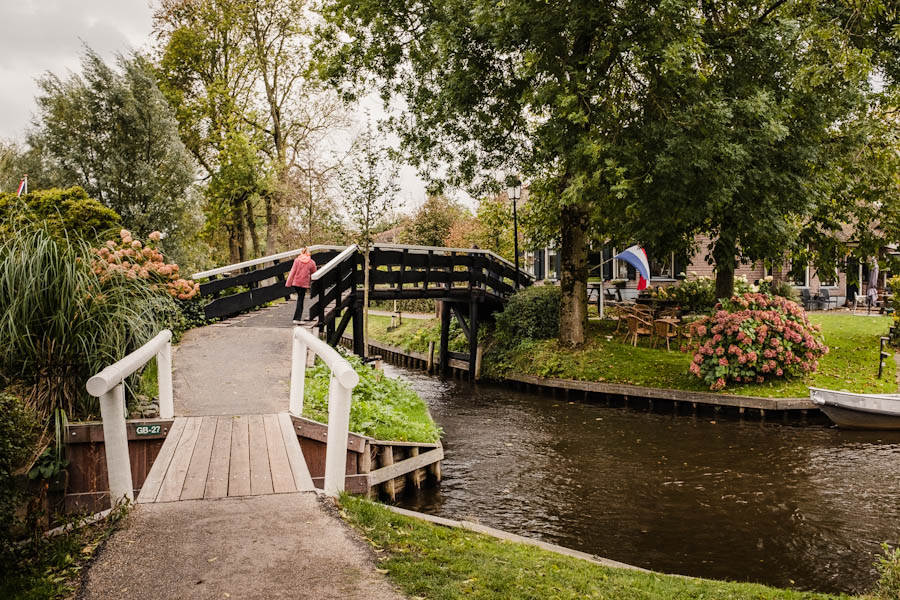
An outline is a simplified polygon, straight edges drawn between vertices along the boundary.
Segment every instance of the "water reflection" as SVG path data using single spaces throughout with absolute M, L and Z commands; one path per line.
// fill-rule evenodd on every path
M 407 378 L 426 399 L 436 420 L 445 430 L 444 482 L 439 490 L 426 490 L 403 500 L 403 506 L 443 516 L 465 518 L 659 571 L 827 591 L 859 592 L 870 588 L 875 578 L 872 566 L 880 541 L 900 541 L 900 432 L 849 432 L 823 427 L 792 427 L 756 422 L 645 412 L 521 393 L 501 386 L 476 386 L 428 377 L 420 373 L 389 367 L 389 373 Z

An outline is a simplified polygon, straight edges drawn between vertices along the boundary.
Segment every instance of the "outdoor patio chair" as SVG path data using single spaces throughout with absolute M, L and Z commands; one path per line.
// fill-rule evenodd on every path
M 654 320 L 654 331 L 655 335 L 652 342 L 651 347 L 655 347 L 657 342 L 664 339 L 666 344 L 667 351 L 670 351 L 670 341 L 678 336 L 677 326 L 672 320 L 664 318 Z
M 831 296 L 829 290 L 826 288 L 821 288 L 819 294 L 815 300 L 823 306 L 826 311 L 831 305 L 833 308 L 837 308 L 837 299 Z
M 817 299 L 813 298 L 809 289 L 804 287 L 801 291 L 801 301 L 806 311 L 807 310 L 814 310 L 819 309 L 821 305 Z
M 608 305 L 605 310 L 605 317 L 610 319 L 616 321 L 616 328 L 613 333 L 613 335 L 618 334 L 620 328 L 626 320 L 627 314 L 630 312 L 628 307 L 624 305 L 615 304 L 613 305 Z
M 649 337 L 653 335 L 653 325 L 651 321 L 638 314 L 630 314 L 627 319 L 628 327 L 628 333 L 627 337 L 631 338 L 633 347 L 637 345 L 638 338 L 642 336 Z

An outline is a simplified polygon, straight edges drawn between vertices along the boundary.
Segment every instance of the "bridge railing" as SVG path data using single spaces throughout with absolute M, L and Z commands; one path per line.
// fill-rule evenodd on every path
M 302 250 L 296 249 L 193 274 L 192 278 L 200 282 L 200 294 L 211 299 L 204 308 L 206 318 L 218 318 L 230 316 L 280 298 L 286 298 L 293 292 L 285 287 L 285 278 L 292 266 L 293 260 Z M 343 246 L 316 245 L 308 247 L 319 265 L 325 264 L 344 250 Z
M 290 389 L 290 413 L 299 417 L 302 416 L 303 409 L 305 378 L 308 350 L 311 350 L 325 362 L 331 371 L 328 402 L 328 425 L 324 490 L 327 495 L 336 496 L 344 490 L 350 410 L 352 390 L 359 382 L 359 375 L 348 361 L 337 351 L 304 327 L 295 327 L 293 331 L 292 346 L 292 365 Z
M 99 399 L 101 412 L 111 505 L 114 506 L 124 500 L 133 501 L 133 484 L 127 440 L 126 414 L 124 380 L 156 356 L 157 362 L 160 418 L 171 419 L 174 413 L 172 383 L 171 330 L 163 330 L 148 342 L 122 359 L 106 367 L 87 381 L 87 392 Z

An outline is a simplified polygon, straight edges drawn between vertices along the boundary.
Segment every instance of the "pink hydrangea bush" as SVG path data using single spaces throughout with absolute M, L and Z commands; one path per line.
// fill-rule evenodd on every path
M 128 230 L 122 229 L 119 234 L 120 240 L 107 240 L 103 246 L 91 250 L 95 257 L 92 262 L 94 272 L 104 280 L 117 275 L 134 279 L 138 278 L 146 280 L 153 286 L 161 286 L 174 298 L 181 300 L 188 300 L 199 294 L 199 284 L 189 279 L 182 278 L 179 273 L 179 265 L 172 263 L 166 263 L 163 255 L 155 246 L 162 237 L 159 231 L 150 232 L 146 245 L 134 238 Z
M 830 350 L 824 343 L 818 326 L 810 323 L 802 307 L 786 298 L 758 293 L 746 293 L 717 304 L 714 314 L 695 322 L 691 326 L 696 343 L 690 368 L 690 372 L 710 385 L 711 390 L 720 390 L 730 382 L 745 383 L 762 383 L 768 380 L 811 373 L 818 369 L 818 360 Z

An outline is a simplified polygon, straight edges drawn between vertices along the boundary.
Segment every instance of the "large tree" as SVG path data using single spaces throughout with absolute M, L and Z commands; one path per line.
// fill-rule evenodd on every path
M 314 77 L 310 77 L 306 6 L 303 0 L 161 0 L 155 13 L 155 28 L 159 43 L 159 70 L 164 92 L 177 110 L 183 138 L 210 178 L 219 176 L 234 156 L 232 142 L 242 137 L 260 157 L 255 166 L 256 194 L 229 196 L 229 246 L 243 255 L 245 250 L 238 240 L 245 240 L 255 218 L 247 219 L 260 203 L 264 212 L 265 251 L 271 255 L 284 240 L 312 242 L 316 222 L 328 220 L 329 192 L 333 191 L 339 159 L 321 148 L 330 144 L 330 134 L 348 125 L 347 113 L 331 92 L 322 92 Z M 208 209 L 217 210 L 222 198 L 208 198 Z
M 35 128 L 29 135 L 29 144 L 45 164 L 44 171 L 54 171 L 55 183 L 77 184 L 95 198 L 121 215 L 123 224 L 140 236 L 159 229 L 170 236 L 170 242 L 192 235 L 194 231 L 183 231 L 194 207 L 189 191 L 195 172 L 194 162 L 179 138 L 177 124 L 172 110 L 157 87 L 152 69 L 143 56 L 118 57 L 116 69 L 108 65 L 92 50 L 86 49 L 82 58 L 82 73 L 64 79 L 49 73 L 40 79 Z
M 622 64 L 630 59 L 632 47 L 648 34 L 649 23 L 660 23 L 665 17 L 645 2 L 555 2 L 520 0 L 499 3 L 489 0 L 433 0 L 422 2 L 363 0 L 327 0 L 322 9 L 329 26 L 322 27 L 322 51 L 327 57 L 327 72 L 333 81 L 356 83 L 345 90 L 351 96 L 373 82 L 387 102 L 399 94 L 408 105 L 409 117 L 393 121 L 408 156 L 428 172 L 448 164 L 447 180 L 476 194 L 490 187 L 499 188 L 499 170 L 519 172 L 532 181 L 530 201 L 541 235 L 561 245 L 561 343 L 572 346 L 583 343 L 586 320 L 587 241 L 598 209 L 617 184 L 619 172 L 607 164 L 606 145 L 621 128 L 619 110 L 638 84 L 628 79 Z
M 380 225 L 388 218 L 399 187 L 397 181 L 398 167 L 392 158 L 390 150 L 377 139 L 369 121 L 365 129 L 360 132 L 354 144 L 354 150 L 340 175 L 341 187 L 344 197 L 352 237 L 363 253 L 364 261 L 363 302 L 363 356 L 367 353 L 368 341 L 368 314 L 370 283 L 370 253 L 376 235 L 382 229 Z
M 621 112 L 626 125 L 615 146 L 617 164 L 625 168 L 629 178 L 619 209 L 607 214 L 606 228 L 662 251 L 690 249 L 697 234 L 710 236 L 709 256 L 716 269 L 716 297 L 731 296 L 737 263 L 782 259 L 791 248 L 805 255 L 809 237 L 799 235 L 802 230 L 823 233 L 853 201 L 825 185 L 828 172 L 840 183 L 853 176 L 835 167 L 838 152 L 851 155 L 859 149 L 858 138 L 840 135 L 839 125 L 864 109 L 869 90 L 870 65 L 866 55 L 853 49 L 846 31 L 824 8 L 812 2 L 750 2 L 714 1 L 699 4 L 669 3 L 671 26 L 659 26 L 652 43 L 639 45 L 627 67 L 628 77 L 641 84 L 641 90 Z M 821 249 L 830 245 L 818 236 Z

